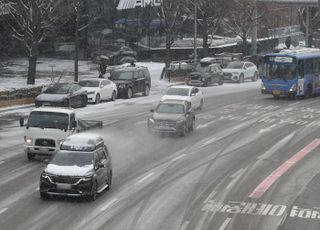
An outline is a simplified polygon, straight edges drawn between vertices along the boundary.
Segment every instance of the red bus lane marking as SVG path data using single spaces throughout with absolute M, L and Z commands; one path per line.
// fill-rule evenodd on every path
M 277 180 L 287 171 L 293 166 L 307 155 L 319 145 L 320 145 L 320 139 L 316 139 L 313 141 L 288 160 L 285 162 L 275 170 L 264 180 L 257 186 L 249 196 L 249 198 L 260 198 Z

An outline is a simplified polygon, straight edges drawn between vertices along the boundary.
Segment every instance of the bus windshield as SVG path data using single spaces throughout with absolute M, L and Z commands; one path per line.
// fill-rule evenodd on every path
M 294 79 L 297 75 L 296 66 L 295 64 L 289 64 L 291 65 L 285 64 L 279 64 L 273 63 L 267 65 L 267 78 L 270 79 L 279 79 L 290 80 Z

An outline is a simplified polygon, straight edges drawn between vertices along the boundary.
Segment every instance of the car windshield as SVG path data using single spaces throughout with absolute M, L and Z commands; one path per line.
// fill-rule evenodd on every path
M 120 71 L 116 71 L 111 74 L 111 79 L 114 80 L 132 80 L 133 78 L 133 73 L 135 72 L 130 71 L 126 71 L 122 72 Z
M 80 86 L 85 87 L 99 87 L 99 85 L 100 81 L 92 80 L 82 80 L 84 81 L 80 81 L 79 84 Z
M 62 166 L 77 166 L 82 167 L 88 165 L 93 165 L 93 162 L 94 156 L 93 152 L 82 152 L 76 151 L 78 152 L 72 151 L 59 151 L 53 158 L 50 163 L 51 164 Z
M 208 72 L 210 68 L 208 65 L 204 65 L 198 64 L 200 65 L 197 65 L 195 70 L 198 72 Z
M 296 65 L 294 64 L 289 64 L 291 65 L 285 64 L 268 64 L 267 67 L 267 78 L 270 79 L 279 79 L 290 80 L 295 78 L 297 74 L 296 67 Z
M 68 94 L 70 89 L 70 85 L 66 84 L 54 84 L 56 85 L 49 86 L 44 92 L 44 93 L 51 94 Z
M 226 68 L 235 69 L 242 69 L 244 64 L 243 62 L 231 62 L 227 64 Z
M 169 88 L 166 94 L 167 95 L 175 95 L 184 96 L 188 96 L 189 94 L 189 89 L 187 88 Z
M 62 129 L 67 130 L 68 128 L 68 114 L 64 113 L 46 112 L 36 111 L 32 111 L 28 119 L 27 126 L 27 127 L 31 127 L 50 128 Z
M 183 114 L 184 112 L 184 106 L 180 104 L 168 104 L 162 103 L 161 105 L 160 103 L 156 110 L 159 113 L 164 113 L 179 114 Z

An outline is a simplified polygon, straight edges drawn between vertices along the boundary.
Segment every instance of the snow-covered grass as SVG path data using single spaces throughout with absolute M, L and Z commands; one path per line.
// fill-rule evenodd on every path
M 171 85 L 167 80 L 160 80 L 160 76 L 164 65 L 163 63 L 143 62 L 138 62 L 137 65 L 145 66 L 149 69 L 152 80 L 152 84 L 150 94 L 148 97 L 137 96 L 131 99 L 118 99 L 114 102 L 103 103 L 96 105 L 89 105 L 85 108 L 77 109 L 78 113 L 80 117 L 88 115 L 97 110 L 109 111 L 113 111 L 114 109 L 133 104 L 155 104 L 159 101 L 161 97 L 166 91 L 167 87 Z M 203 92 L 205 97 L 211 97 L 217 95 L 229 94 L 236 92 L 240 92 L 253 89 L 257 89 L 257 94 L 259 89 L 261 82 L 257 81 L 258 82 L 246 82 L 242 84 L 234 83 L 226 83 L 221 86 L 213 85 L 205 88 L 199 87 Z M 40 59 L 38 70 L 45 72 L 51 71 L 51 65 L 56 65 L 55 69 L 60 69 L 70 73 L 63 76 L 63 81 L 73 81 L 73 77 L 72 73 L 73 69 L 73 61 L 69 60 L 44 59 Z M 23 88 L 27 87 L 25 78 L 18 74 L 7 79 L 0 78 L 0 90 L 11 88 Z M 98 77 L 98 72 L 94 67 L 94 63 L 81 61 L 79 67 L 80 74 L 79 78 Z M 18 60 L 16 63 L 20 63 L 20 66 L 10 67 L 14 71 L 20 72 L 18 71 L 26 70 L 27 61 Z M 51 80 L 50 76 L 42 76 L 41 78 L 36 80 L 36 84 L 48 84 Z M 24 106 L 14 106 L 9 109 L 19 109 L 20 112 L 28 114 L 31 108 L 24 108 Z M 1 115 L 7 113 L 8 108 L 2 108 L 0 111 Z M 96 106 L 94 110 L 92 110 L 92 106 Z

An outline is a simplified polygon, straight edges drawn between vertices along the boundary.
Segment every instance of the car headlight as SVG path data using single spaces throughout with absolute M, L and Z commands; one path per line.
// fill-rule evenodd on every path
M 125 88 L 127 86 L 124 84 L 119 84 L 119 88 Z
M 96 93 L 94 92 L 96 91 L 94 91 L 87 92 L 88 95 Z
M 26 144 L 32 144 L 32 140 L 34 140 L 30 137 L 26 136 L 24 136 L 24 140 Z
M 57 140 L 58 146 L 61 146 L 64 141 L 64 139 L 60 139 L 62 140 Z
M 151 118 L 149 118 L 149 122 L 154 123 L 154 120 Z
M 49 174 L 45 172 L 44 171 L 41 175 L 41 178 L 40 179 L 44 181 L 51 181 L 49 182 L 53 184 L 53 181 L 51 179 Z
M 298 91 L 297 90 L 297 85 L 295 84 L 293 84 L 289 91 L 292 92 Z
M 84 181 L 91 181 L 92 180 L 92 176 L 85 176 L 87 177 L 82 177 L 81 180 Z
M 261 90 L 266 90 L 266 88 L 264 84 L 265 83 L 261 83 Z

